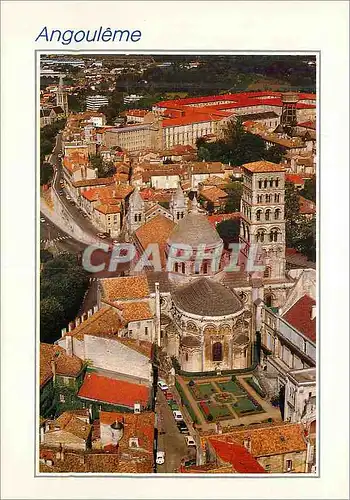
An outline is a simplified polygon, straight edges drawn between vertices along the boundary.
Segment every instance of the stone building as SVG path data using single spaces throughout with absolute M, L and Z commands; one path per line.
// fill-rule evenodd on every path
M 294 272 L 286 272 L 285 253 L 284 185 L 285 173 L 283 166 L 267 162 L 256 162 L 241 166 L 244 173 L 240 238 L 243 246 L 238 256 L 223 250 L 223 241 L 204 213 L 199 208 L 195 197 L 190 203 L 179 186 L 172 196 L 169 210 L 156 204 L 147 207 L 137 188 L 130 198 L 127 216 L 127 232 L 129 240 L 135 243 L 139 256 L 151 243 L 159 245 L 162 269 L 156 271 L 150 263 L 141 271 L 148 285 L 147 295 L 154 319 L 153 339 L 170 355 L 177 358 L 183 371 L 188 372 L 216 371 L 248 368 L 256 361 L 253 356 L 253 346 L 257 338 L 257 332 L 263 331 L 265 312 L 284 306 L 288 297 L 296 296 L 295 288 L 302 278 Z M 263 269 L 252 272 L 249 268 L 249 249 L 253 249 L 253 244 L 261 249 Z M 137 338 L 138 332 L 134 330 L 128 335 Z M 120 300 L 118 293 L 113 296 L 113 302 Z M 126 278 L 112 278 L 116 283 Z

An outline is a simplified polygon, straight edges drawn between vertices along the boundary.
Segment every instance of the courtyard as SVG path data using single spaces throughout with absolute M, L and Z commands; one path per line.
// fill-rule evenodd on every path
M 182 403 L 186 408 L 194 423 L 207 427 L 211 424 L 220 422 L 224 425 L 233 425 L 233 426 L 258 422 L 276 421 L 281 420 L 279 409 L 274 408 L 269 401 L 265 399 L 265 395 L 257 380 L 250 374 L 242 375 L 222 377 L 215 376 L 211 378 L 199 378 L 187 379 L 178 376 L 176 386 L 180 395 Z

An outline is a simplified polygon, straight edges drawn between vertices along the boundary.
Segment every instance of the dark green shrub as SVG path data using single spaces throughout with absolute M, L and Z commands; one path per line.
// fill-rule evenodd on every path
M 211 422 L 212 420 L 213 422 L 213 416 L 210 412 L 207 417 L 207 420 Z

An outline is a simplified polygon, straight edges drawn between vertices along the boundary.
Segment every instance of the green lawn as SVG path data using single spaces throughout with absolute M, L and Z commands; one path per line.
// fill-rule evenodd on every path
M 193 396 L 197 401 L 209 399 L 215 392 L 215 389 L 211 383 L 205 383 L 199 384 L 197 383 L 193 386 L 188 386 Z
M 243 415 L 247 413 L 255 412 L 257 413 L 261 411 L 262 410 L 261 408 L 256 406 L 250 399 L 246 398 L 242 397 L 244 398 L 239 398 L 236 403 L 233 404 L 232 407 L 238 414 L 239 415 Z
M 226 382 L 218 382 L 217 384 L 222 392 L 229 392 L 237 396 L 241 396 L 246 395 L 246 391 L 242 388 L 235 382 L 231 380 L 230 380 Z
M 213 415 L 214 421 L 219 418 L 223 418 L 225 417 L 230 418 L 234 418 L 233 414 L 232 414 L 227 406 L 223 405 L 208 405 L 211 413 Z

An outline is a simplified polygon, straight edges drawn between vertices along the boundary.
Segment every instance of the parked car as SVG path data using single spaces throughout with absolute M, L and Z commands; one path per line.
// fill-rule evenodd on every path
M 97 233 L 97 236 L 102 239 L 105 239 L 107 236 L 103 233 Z
M 168 390 L 168 386 L 167 385 L 163 380 L 159 380 L 158 382 L 158 386 L 162 391 L 166 391 Z
M 189 434 L 189 431 L 187 426 L 185 422 L 183 421 L 179 421 L 181 422 L 177 422 L 177 426 L 179 430 L 182 434 Z
M 183 421 L 183 417 L 181 412 L 178 410 L 173 410 L 173 414 L 175 421 L 176 421 L 178 422 Z
M 196 446 L 196 443 L 192 436 L 188 435 L 189 436 L 185 436 L 186 443 L 188 447 Z
M 67 193 L 66 197 L 69 202 L 71 199 L 71 198 Z
M 179 410 L 179 406 L 178 406 L 177 402 L 172 400 L 173 401 L 168 401 L 168 404 L 170 408 L 172 411 Z
M 195 458 L 191 459 L 187 458 L 189 457 L 184 457 L 182 461 L 184 466 L 186 467 L 190 467 L 191 466 L 196 465 L 196 460 Z
M 45 218 L 41 217 L 40 220 L 41 223 L 45 223 L 46 222 Z
M 165 394 L 165 396 L 167 401 L 174 400 L 174 396 L 173 395 L 170 391 L 166 391 Z
M 159 465 L 164 464 L 165 460 L 165 452 L 163 451 L 157 451 L 156 459 L 156 463 Z

